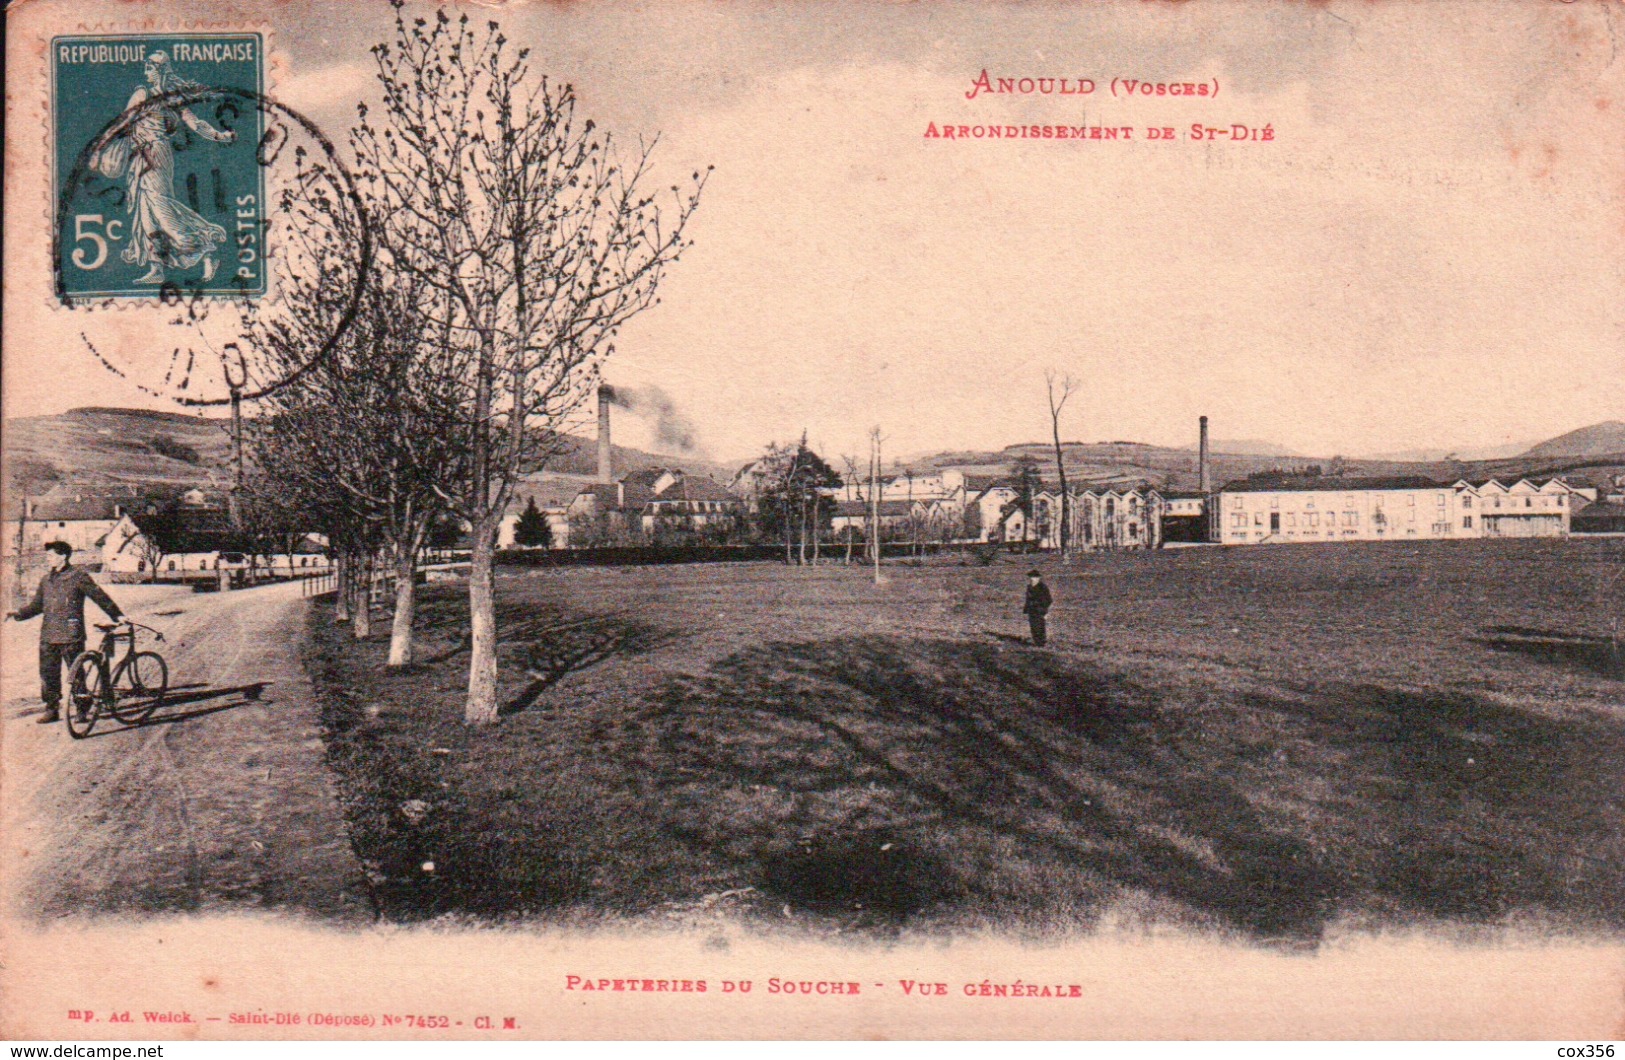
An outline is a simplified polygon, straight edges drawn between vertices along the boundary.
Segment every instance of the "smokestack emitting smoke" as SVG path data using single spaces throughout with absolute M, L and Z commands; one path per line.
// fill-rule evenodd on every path
M 1211 483 L 1209 463 L 1209 440 L 1208 417 L 1204 415 L 1199 418 L 1200 431 L 1199 454 L 1199 489 L 1204 495 L 1211 492 Z
M 615 390 L 607 384 L 601 384 L 597 390 L 598 408 L 598 471 L 597 478 L 600 483 L 609 483 L 613 481 L 613 466 L 611 436 L 610 412 L 611 404 L 616 398 Z
M 600 392 L 608 391 L 610 400 L 616 405 L 650 419 L 653 423 L 656 443 L 662 448 L 684 454 L 697 452 L 696 427 L 677 407 L 670 396 L 655 386 L 632 388 L 610 388 L 606 386 Z M 607 412 L 601 403 L 601 438 L 607 436 Z

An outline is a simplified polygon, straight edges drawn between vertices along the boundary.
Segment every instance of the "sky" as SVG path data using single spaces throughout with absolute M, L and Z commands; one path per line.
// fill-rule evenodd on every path
M 661 286 L 661 303 L 626 327 L 604 372 L 613 384 L 660 389 L 694 426 L 704 456 L 733 460 L 802 433 L 828 455 L 863 453 L 868 429 L 879 425 L 893 454 L 992 448 L 1049 437 L 1045 369 L 1078 381 L 1060 428 L 1065 439 L 1193 444 L 1198 415 L 1209 415 L 1217 439 L 1264 439 L 1310 455 L 1529 443 L 1625 413 L 1625 89 L 1612 5 L 1481 2 L 1267 3 L 1216 1 L 1175 4 L 541 3 L 467 8 L 531 49 L 538 69 L 576 84 L 583 112 L 626 143 L 653 138 L 661 183 L 713 165 L 686 253 Z M 162 405 L 112 377 L 83 347 L 76 315 L 51 309 L 45 260 L 8 240 L 5 412 L 12 417 L 85 405 Z M 264 8 L 276 61 L 273 94 L 341 141 L 359 99 L 374 99 L 368 48 L 390 32 L 386 5 L 295 2 Z M 1130 142 L 943 140 L 928 129 L 974 125 L 1129 126 Z M 1092 81 L 1093 94 L 968 94 L 981 74 Z M 1112 78 L 1217 86 L 1217 95 L 1113 98 Z M 1271 130 L 1270 141 L 1193 141 L 1191 124 Z M 620 441 L 648 444 L 654 425 L 622 416 Z M 140 350 L 151 334 L 124 322 L 129 349 Z M 1171 143 L 1145 139 L 1151 127 L 1175 129 Z

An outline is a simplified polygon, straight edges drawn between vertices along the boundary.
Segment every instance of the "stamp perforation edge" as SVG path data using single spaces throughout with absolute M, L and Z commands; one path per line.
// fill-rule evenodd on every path
M 129 24 L 79 23 L 72 30 L 40 39 L 32 50 L 40 63 L 41 93 L 36 112 L 41 122 L 43 179 L 46 186 L 40 191 L 44 206 L 43 229 L 49 254 L 55 253 L 57 210 L 55 176 L 58 168 L 54 126 L 55 60 L 52 50 L 54 41 L 66 37 L 103 36 L 222 34 L 259 34 L 261 42 L 261 76 L 263 96 L 274 101 L 283 73 L 284 60 L 275 47 L 271 23 L 257 20 L 230 22 L 158 19 L 150 16 Z M 55 281 L 48 278 L 44 296 L 45 307 L 54 312 L 127 312 L 140 313 L 167 308 L 152 300 L 127 297 L 84 296 L 95 301 L 94 305 L 68 306 L 57 296 Z M 265 298 L 273 297 L 272 272 L 267 267 Z M 46 261 L 48 277 L 55 263 Z

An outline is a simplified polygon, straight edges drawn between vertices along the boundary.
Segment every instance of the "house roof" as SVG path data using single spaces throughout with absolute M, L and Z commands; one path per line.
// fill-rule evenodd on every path
M 709 478 L 682 476 L 653 497 L 654 501 L 663 502 L 681 501 L 737 503 L 737 498 L 723 487 Z
M 234 531 L 223 513 L 212 510 L 183 510 L 162 514 L 136 513 L 128 516 L 143 536 L 167 554 L 188 554 L 223 551 L 246 551 L 250 549 L 243 536 Z
M 837 502 L 834 512 L 836 516 L 861 517 L 872 515 L 873 508 L 870 501 L 844 500 Z M 879 511 L 882 518 L 893 517 L 905 517 L 910 515 L 914 505 L 905 500 L 882 500 L 879 505 Z
M 1561 493 L 1571 492 L 1571 488 L 1560 478 L 1554 477 L 1547 479 L 1536 479 L 1522 478 L 1505 482 L 1493 478 L 1474 483 L 1467 480 L 1460 480 L 1455 484 L 1458 488 L 1465 487 L 1481 492 L 1492 488 L 1507 493 L 1517 492 L 1521 494 L 1532 492 Z
M 1392 491 L 1414 489 L 1448 489 L 1448 485 L 1420 476 L 1363 477 L 1359 478 L 1345 477 L 1280 475 L 1282 476 L 1262 476 L 1252 479 L 1235 480 L 1222 486 L 1220 492 L 1235 493 L 1260 492 L 1331 492 Z
M 7 494 L 4 517 L 13 521 L 22 515 L 22 501 L 27 500 L 32 506 L 32 519 L 39 521 L 55 521 L 116 520 L 122 511 L 138 510 L 150 503 L 162 505 L 170 502 L 186 488 L 172 485 L 120 483 L 68 483 L 58 483 L 42 494 L 28 497 L 18 497 Z
M 590 483 L 579 487 L 574 499 L 585 497 L 592 497 L 597 507 L 602 510 L 610 510 L 616 506 L 618 498 L 618 489 L 614 483 Z
M 1014 492 L 1015 488 L 1014 484 L 1006 480 L 996 480 L 972 489 L 967 484 L 967 492 L 970 497 L 970 503 L 979 503 L 990 494 L 996 491 L 1003 492 Z
M 540 509 L 567 507 L 583 490 L 584 484 L 579 480 L 549 479 L 526 479 L 515 484 L 509 509 L 523 511 L 532 499 Z
M 92 521 L 115 520 L 121 512 L 139 501 L 130 499 L 101 496 L 85 496 L 80 498 L 70 497 L 55 499 L 44 497 L 33 502 L 32 519 L 36 521 Z

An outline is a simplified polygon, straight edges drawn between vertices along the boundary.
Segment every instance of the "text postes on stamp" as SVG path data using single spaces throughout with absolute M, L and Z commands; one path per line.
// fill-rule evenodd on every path
M 206 296 L 264 294 L 267 281 L 264 249 L 265 169 L 258 158 L 266 136 L 264 111 L 250 102 L 264 91 L 264 41 L 258 33 L 172 33 L 57 37 L 51 47 L 54 216 L 58 225 L 55 285 L 59 298 L 155 298 L 177 287 Z

